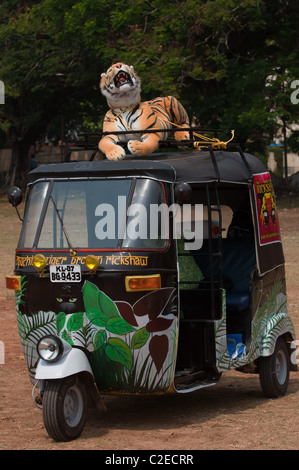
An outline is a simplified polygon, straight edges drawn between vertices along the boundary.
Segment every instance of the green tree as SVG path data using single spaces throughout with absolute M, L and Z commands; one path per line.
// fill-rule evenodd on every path
M 299 8 L 298 0 L 173 0 L 113 0 L 49 0 L 31 1 L 5 0 L 0 7 L 0 78 L 6 85 L 6 104 L 0 108 L 0 126 L 14 152 L 10 183 L 23 178 L 27 168 L 26 153 L 28 148 L 54 119 L 63 116 L 67 125 L 83 129 L 99 129 L 107 104 L 98 89 L 99 75 L 117 60 L 132 64 L 142 80 L 142 99 L 149 99 L 155 96 L 171 94 L 180 99 L 193 119 L 201 126 L 222 129 L 229 135 L 232 128 L 237 132 L 235 140 L 251 151 L 263 151 L 284 121 L 290 128 L 298 119 L 299 106 L 291 103 L 291 82 L 299 78 L 299 48 L 297 38 L 297 23 Z
M 5 105 L 0 108 L 0 127 L 6 138 L 7 144 L 12 150 L 12 164 L 7 184 L 21 183 L 25 181 L 28 170 L 28 162 L 27 155 L 29 147 L 44 133 L 47 127 L 55 118 L 63 116 L 66 121 L 70 120 L 74 124 L 85 121 L 87 113 L 95 119 L 96 105 L 99 99 L 98 85 L 100 64 L 94 61 L 94 52 L 85 41 L 81 41 L 80 36 L 71 30 L 72 25 L 68 23 L 67 11 L 72 8 L 74 2 L 66 1 L 46 0 L 41 2 L 7 2 L 1 6 L 2 20 L 0 27 L 0 55 L 1 59 L 0 76 L 5 85 Z M 103 35 L 106 30 L 103 25 Z

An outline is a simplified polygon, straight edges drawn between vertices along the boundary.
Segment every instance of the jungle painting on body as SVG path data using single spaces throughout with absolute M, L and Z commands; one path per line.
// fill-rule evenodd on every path
M 144 294 L 132 305 L 122 300 L 114 301 L 90 281 L 85 281 L 82 288 L 84 311 L 76 311 L 76 298 L 70 298 L 66 301 L 63 297 L 57 299 L 61 306 L 61 311 L 57 314 L 52 311 L 41 311 L 28 315 L 22 314 L 19 308 L 26 288 L 26 278 L 22 277 L 22 290 L 17 293 L 17 315 L 20 337 L 31 379 L 34 380 L 34 375 L 38 360 L 36 346 L 40 338 L 48 334 L 57 335 L 73 346 L 82 348 L 85 350 L 92 367 L 99 390 L 108 392 L 115 391 L 138 393 L 154 393 L 165 392 L 171 386 L 174 369 L 177 338 L 177 310 L 175 288 L 167 287 Z

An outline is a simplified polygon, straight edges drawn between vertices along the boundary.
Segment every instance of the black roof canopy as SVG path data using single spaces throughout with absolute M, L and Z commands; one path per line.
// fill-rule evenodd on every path
M 252 155 L 237 152 L 221 151 L 213 151 L 209 152 L 203 151 L 196 151 L 192 153 L 170 155 L 166 160 L 168 164 L 172 165 L 175 169 L 176 173 L 176 182 L 185 181 L 191 183 L 203 183 L 213 181 L 236 183 L 247 183 L 251 181 L 253 174 L 265 172 L 266 170 L 261 161 Z
M 128 177 L 132 176 L 153 177 L 162 180 L 172 182 L 204 183 L 211 181 L 245 184 L 250 182 L 252 174 L 261 173 L 267 171 L 261 161 L 252 155 L 239 152 L 221 151 L 191 151 L 187 152 L 174 152 L 153 154 L 146 157 L 138 157 L 128 156 L 123 160 L 114 162 L 106 160 L 94 161 L 78 161 L 45 165 L 41 165 L 30 173 L 30 182 L 45 178 L 100 177 L 123 176 Z

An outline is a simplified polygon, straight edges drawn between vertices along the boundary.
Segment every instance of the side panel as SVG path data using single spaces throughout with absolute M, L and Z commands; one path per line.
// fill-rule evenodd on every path
M 36 350 L 37 343 L 42 336 L 49 334 L 58 335 L 70 344 L 81 348 L 85 351 L 92 368 L 98 389 L 102 392 L 155 393 L 165 392 L 170 388 L 173 378 L 178 334 L 176 273 L 161 274 L 162 288 L 154 291 L 129 293 L 125 291 L 125 277 L 129 271 L 117 272 L 102 273 L 98 276 L 84 276 L 83 281 L 70 286 L 63 284 L 57 286 L 50 282 L 49 277 L 39 279 L 36 275 L 30 274 L 21 277 L 21 291 L 16 293 L 17 317 L 21 342 L 31 380 L 34 381 L 37 364 L 39 359 Z M 36 290 L 36 301 L 32 298 Z
M 228 345 L 228 338 L 226 334 L 225 323 L 226 313 L 222 320 L 218 322 L 216 329 L 216 350 L 217 370 L 220 372 L 231 369 L 240 368 L 252 362 L 261 356 L 266 356 L 273 353 L 277 338 L 285 333 L 289 333 L 292 339 L 295 340 L 295 333 L 292 321 L 287 312 L 287 307 L 286 296 L 283 292 L 282 281 L 278 280 L 264 291 L 261 279 L 259 289 L 257 283 L 253 292 L 253 297 L 255 298 L 252 324 L 251 329 L 251 340 L 250 344 L 240 351 L 241 355 L 233 356 L 229 354 Z

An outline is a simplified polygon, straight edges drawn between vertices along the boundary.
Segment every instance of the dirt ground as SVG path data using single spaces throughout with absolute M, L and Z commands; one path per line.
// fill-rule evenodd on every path
M 33 403 L 31 397 L 32 387 L 27 371 L 19 340 L 16 320 L 13 293 L 5 289 L 5 274 L 13 274 L 14 254 L 21 224 L 16 215 L 5 199 L 0 198 L 0 207 L 1 240 L 0 249 L 1 256 L 0 277 L 0 345 L 4 351 L 4 364 L 0 365 L 0 450 L 178 450 L 293 450 L 299 448 L 299 373 L 292 372 L 288 392 L 283 398 L 273 400 L 264 398 L 261 391 L 258 376 L 232 372 L 224 374 L 216 386 L 203 389 L 192 394 L 144 398 L 119 396 L 105 397 L 106 412 L 90 412 L 84 431 L 78 440 L 67 443 L 56 443 L 48 435 L 44 427 L 41 412 Z M 282 204 L 279 211 L 282 236 L 285 253 L 289 312 L 293 319 L 298 338 L 299 334 L 298 264 L 299 260 L 299 207 L 292 207 L 292 199 Z

